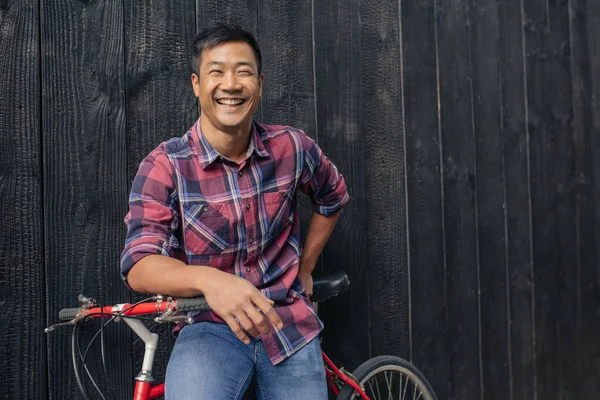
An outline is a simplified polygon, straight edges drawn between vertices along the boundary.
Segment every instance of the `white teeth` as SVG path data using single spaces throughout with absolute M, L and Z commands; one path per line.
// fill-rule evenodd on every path
M 244 100 L 242 99 L 219 99 L 216 101 L 220 104 L 227 105 L 237 105 L 242 104 Z

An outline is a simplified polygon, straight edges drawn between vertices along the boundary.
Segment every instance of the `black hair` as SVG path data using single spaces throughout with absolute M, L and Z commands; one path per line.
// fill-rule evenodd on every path
M 254 53 L 257 63 L 259 76 L 262 69 L 262 58 L 260 49 L 258 43 L 252 34 L 248 32 L 236 25 L 220 23 L 204 29 L 196 35 L 193 45 L 193 71 L 199 75 L 199 68 L 203 51 L 209 49 L 213 48 L 223 43 L 230 42 L 244 42 L 250 45 Z

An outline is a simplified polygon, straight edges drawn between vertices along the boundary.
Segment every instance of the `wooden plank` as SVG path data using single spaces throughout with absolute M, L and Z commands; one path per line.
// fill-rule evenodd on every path
M 312 35 L 312 20 L 310 3 L 289 1 L 285 2 L 274 0 L 264 0 L 259 2 L 259 15 L 258 24 L 260 28 L 259 38 L 263 59 L 263 72 L 265 76 L 262 101 L 262 121 L 268 124 L 290 125 L 304 130 L 309 136 L 316 138 Z
M 44 170 L 44 206 L 46 229 L 47 291 L 49 318 L 56 320 L 60 308 L 75 305 L 78 292 L 92 296 L 104 304 L 122 301 L 127 292 L 116 270 L 123 242 L 122 223 L 127 197 L 123 43 L 123 11 L 121 3 L 68 2 L 45 0 L 41 3 L 42 97 L 44 140 L 43 150 Z M 49 394 L 52 399 L 77 398 L 71 365 L 68 332 L 49 336 Z M 112 344 L 106 348 L 114 398 L 126 398 L 132 394 L 130 336 L 123 328 L 106 331 L 106 341 Z M 99 351 L 97 347 L 91 352 L 90 369 L 97 380 L 103 382 Z M 88 339 L 99 325 L 92 324 L 85 330 Z
M 446 301 L 445 288 L 444 239 L 440 158 L 441 151 L 438 104 L 436 38 L 434 0 L 420 1 L 402 1 L 401 6 L 403 93 L 406 157 L 408 220 L 410 246 L 411 282 L 412 361 L 427 377 L 440 399 L 449 399 L 449 379 Z
M 583 183 L 589 184 L 579 198 L 578 218 L 579 226 L 578 244 L 581 267 L 579 278 L 580 288 L 578 295 L 579 306 L 578 321 L 580 367 L 581 398 L 594 398 L 600 391 L 600 382 L 597 378 L 597 371 L 600 371 L 600 344 L 597 339 L 600 335 L 600 315 L 597 311 L 600 300 L 600 254 L 598 247 L 600 239 L 600 176 L 600 25 L 594 22 L 600 18 L 600 3 L 595 1 L 587 1 L 585 5 L 579 3 L 571 17 L 576 19 L 576 23 L 584 25 L 587 31 L 587 41 L 580 35 L 582 50 L 587 48 L 588 58 L 580 64 L 580 74 L 576 81 L 579 88 L 574 93 L 581 93 L 575 108 L 581 112 L 575 114 L 576 150 L 576 158 L 585 157 L 585 161 L 576 171 L 576 176 L 580 178 L 581 168 L 585 168 Z M 577 48 L 573 48 L 573 53 L 576 57 Z M 580 140 L 581 131 L 585 137 Z
M 505 186 L 503 190 L 506 205 L 505 224 L 506 237 L 505 248 L 505 259 L 509 277 L 508 297 L 510 321 L 507 336 L 510 336 L 510 369 L 512 373 L 511 394 L 506 398 L 525 399 L 534 397 L 535 366 L 534 359 L 533 277 L 533 263 L 531 249 L 532 241 L 530 205 L 529 142 L 527 119 L 525 58 L 521 4 L 520 0 L 508 0 L 498 3 L 499 12 L 501 89 L 502 112 L 501 129 L 504 166 L 503 170 Z
M 379 266 L 368 266 L 367 215 L 366 183 L 363 132 L 361 122 L 361 111 L 362 101 L 359 81 L 361 74 L 359 35 L 359 11 L 357 2 L 314 2 L 313 16 L 314 28 L 313 32 L 316 88 L 317 132 L 319 143 L 324 152 L 336 165 L 346 180 L 352 200 L 345 208 L 336 229 L 323 254 L 323 264 L 327 270 L 345 269 L 352 283 L 347 293 L 325 303 L 321 309 L 323 317 L 327 324 L 324 334 L 325 346 L 331 357 L 337 362 L 351 370 L 371 356 L 370 339 L 369 292 L 381 289 L 371 287 L 368 271 Z
M 498 5 L 496 0 L 482 1 L 470 0 L 470 33 L 472 76 L 471 97 L 473 112 L 473 129 L 475 138 L 477 219 L 478 262 L 481 267 L 480 279 L 480 302 L 482 398 L 493 399 L 511 399 L 510 382 L 510 337 L 507 333 L 510 319 L 507 294 L 508 278 L 506 266 L 506 252 L 505 207 L 502 134 L 501 127 L 501 100 L 500 51 L 498 17 Z
M 409 280 L 411 271 L 407 251 L 406 203 L 404 134 L 402 100 L 402 74 L 399 14 L 399 5 L 394 2 L 375 2 L 367 0 L 360 2 L 360 49 L 362 77 L 362 120 L 364 135 L 364 170 L 367 177 L 365 184 L 367 207 L 367 232 L 370 298 L 371 344 L 373 355 L 390 354 L 410 359 L 411 353 L 411 341 L 409 315 L 410 295 Z
M 573 304 L 568 311 L 574 311 L 573 319 L 575 323 L 568 338 L 575 341 L 567 349 L 575 352 L 561 359 L 563 365 L 561 370 L 570 369 L 563 387 L 563 398 L 595 398 L 600 391 L 600 384 L 597 378 L 600 367 L 600 345 L 597 339 L 600 335 L 600 316 L 597 312 L 597 304 L 600 304 L 600 277 L 598 269 L 598 253 L 600 213 L 597 206 L 600 192 L 600 143 L 597 138 L 600 131 L 600 110 L 598 100 L 600 93 L 600 87 L 595 79 L 600 78 L 598 71 L 600 67 L 600 30 L 594 22 L 600 15 L 600 5 L 596 2 L 573 0 L 570 4 L 570 33 L 573 103 L 573 130 L 575 169 L 574 174 L 575 180 L 572 188 L 576 203 L 577 243 L 577 259 L 576 282 L 572 282 L 566 297 Z
M 448 330 L 450 346 L 450 363 L 451 399 L 481 398 L 480 332 L 479 288 L 479 266 L 477 258 L 477 223 L 475 145 L 472 129 L 471 68 L 469 42 L 469 8 L 467 2 L 456 0 L 438 1 L 436 10 L 438 42 L 441 128 L 443 165 L 443 189 L 448 315 Z
M 182 136 L 198 117 L 198 103 L 191 86 L 192 60 L 192 46 L 195 33 L 195 5 L 183 0 L 166 3 L 154 0 L 141 3 L 131 2 L 126 3 L 124 18 L 125 30 L 125 53 L 127 112 L 128 169 L 129 177 L 133 179 L 140 161 L 161 142 L 171 137 Z
M 230 23 L 236 24 L 253 34 L 260 41 L 258 21 L 258 1 L 234 0 L 225 2 L 214 0 L 196 0 L 197 32 L 217 22 Z
M 46 380 L 47 376 L 45 337 L 42 331 L 47 322 L 46 315 L 43 251 L 43 239 L 42 186 L 40 178 L 42 168 L 40 156 L 41 146 L 39 63 L 39 6 L 37 1 L 7 1 L 0 8 L 0 23 L 2 34 L 0 49 L 3 60 L 0 64 L 0 131 L 4 140 L 0 149 L 0 195 L 2 199 L 0 206 L 1 223 L 0 242 L 0 329 L 2 333 L 2 344 L 0 348 L 0 386 L 6 398 L 27 398 L 44 399 L 47 394 Z
M 573 170 L 572 101 L 571 84 L 568 7 L 567 3 L 548 2 L 547 4 L 524 3 L 527 84 L 531 166 L 531 188 L 534 268 L 535 272 L 535 341 L 537 384 L 537 397 L 546 399 L 561 398 L 565 382 L 570 380 L 571 371 L 562 370 L 561 360 L 565 359 L 573 341 L 564 329 L 573 330 L 573 325 L 568 314 L 572 313 L 570 298 L 562 299 L 564 288 L 572 286 L 576 267 L 576 235 L 574 198 L 571 194 L 571 185 L 574 180 Z
M 161 142 L 173 137 L 182 136 L 198 117 L 198 104 L 192 89 L 190 77 L 192 70 L 192 45 L 195 34 L 196 15 L 194 2 L 182 0 L 167 3 L 157 0 L 141 2 L 127 2 L 124 11 L 125 40 L 124 45 L 125 56 L 126 108 L 128 161 L 128 171 L 129 183 L 133 180 L 141 160 Z M 174 339 L 170 333 L 172 326 L 160 325 L 152 329 L 161 337 L 155 359 L 154 376 L 157 381 L 163 380 Z M 143 359 L 144 343 L 136 337 L 133 348 L 134 360 L 133 378 L 140 370 Z M 143 298 L 141 294 L 137 294 L 132 298 L 139 301 Z M 124 233 L 124 224 L 119 231 Z

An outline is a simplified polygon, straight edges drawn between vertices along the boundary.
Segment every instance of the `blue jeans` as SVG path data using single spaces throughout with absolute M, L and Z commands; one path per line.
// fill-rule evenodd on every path
M 257 398 L 262 400 L 327 399 L 327 386 L 319 340 L 315 338 L 296 353 L 284 361 L 274 366 L 269 359 L 264 348 L 261 340 L 252 339 L 248 346 L 237 338 L 227 325 L 208 322 L 198 322 L 183 328 L 179 333 L 167 367 L 165 393 L 165 400 L 189 400 L 193 399 L 224 400 L 240 399 L 255 376 Z

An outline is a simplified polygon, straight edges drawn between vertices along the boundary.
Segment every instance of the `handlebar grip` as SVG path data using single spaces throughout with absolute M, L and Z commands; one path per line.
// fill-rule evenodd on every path
M 210 311 L 210 306 L 208 305 L 203 295 L 198 297 L 190 298 L 178 298 L 176 306 L 177 311 L 183 311 L 181 312 L 192 311 Z
M 81 310 L 81 308 L 64 308 L 59 311 L 59 318 L 63 321 L 69 321 L 76 317 L 77 315 Z

